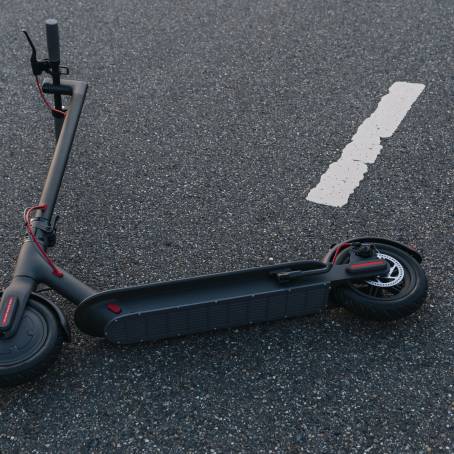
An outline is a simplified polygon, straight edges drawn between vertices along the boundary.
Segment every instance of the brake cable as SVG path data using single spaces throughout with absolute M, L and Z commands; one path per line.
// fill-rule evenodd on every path
M 58 268 L 53 261 L 47 254 L 33 231 L 33 228 L 30 217 L 32 212 L 39 209 L 43 210 L 47 209 L 47 205 L 38 205 L 27 208 L 24 212 L 24 221 L 27 232 L 30 237 L 34 243 L 37 247 L 40 253 L 45 260 L 51 268 L 54 275 L 58 277 L 63 277 L 63 272 L 60 270 Z
M 42 99 L 45 105 L 51 112 L 55 113 L 64 117 L 66 117 L 66 112 L 62 110 L 57 109 L 51 105 L 51 104 L 47 99 L 45 96 L 42 86 L 39 80 L 38 76 L 35 76 L 36 85 L 38 89 L 40 96 Z

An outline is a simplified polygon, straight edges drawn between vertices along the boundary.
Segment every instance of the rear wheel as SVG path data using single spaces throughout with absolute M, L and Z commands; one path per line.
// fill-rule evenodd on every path
M 411 256 L 403 250 L 387 244 L 375 243 L 378 257 L 387 261 L 390 265 L 390 269 L 387 275 L 359 282 L 351 282 L 333 289 L 336 301 L 350 311 L 365 318 L 382 321 L 395 320 L 409 315 L 417 310 L 423 304 L 427 291 L 427 279 L 419 263 Z M 350 254 L 350 247 L 339 253 L 336 263 L 340 264 L 349 262 Z
M 45 305 L 31 299 L 28 303 L 18 330 L 12 338 L 0 337 L 0 386 L 13 386 L 36 378 L 44 373 L 57 357 L 63 343 L 64 335 L 62 328 L 54 313 Z

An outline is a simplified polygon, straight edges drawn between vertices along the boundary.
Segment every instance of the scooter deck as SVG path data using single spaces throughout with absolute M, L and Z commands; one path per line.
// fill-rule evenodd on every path
M 237 327 L 245 325 L 316 313 L 328 305 L 329 283 L 319 277 L 329 268 L 322 262 L 304 261 L 218 274 L 102 292 L 83 301 L 76 310 L 75 319 L 77 326 L 87 334 L 106 337 L 111 342 L 125 344 L 156 340 L 219 329 Z M 305 268 L 309 274 L 303 282 L 279 282 L 271 273 Z M 311 272 L 318 270 L 319 274 L 311 276 Z

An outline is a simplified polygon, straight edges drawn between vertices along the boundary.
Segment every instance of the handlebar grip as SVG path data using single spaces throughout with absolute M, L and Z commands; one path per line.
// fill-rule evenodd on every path
M 46 22 L 46 30 L 47 42 L 48 50 L 49 62 L 53 63 L 60 62 L 60 54 L 59 37 L 58 24 L 57 20 L 53 19 L 47 19 Z

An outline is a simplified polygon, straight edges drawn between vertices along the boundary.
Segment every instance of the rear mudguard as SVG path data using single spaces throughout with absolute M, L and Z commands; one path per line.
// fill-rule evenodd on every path
M 416 250 L 411 247 L 397 241 L 392 240 L 384 238 L 376 237 L 360 237 L 346 240 L 340 243 L 335 244 L 331 246 L 328 252 L 321 261 L 327 263 L 331 262 L 336 249 L 340 246 L 345 243 L 359 242 L 378 243 L 382 243 L 390 245 L 400 249 L 406 252 L 414 258 L 420 263 L 422 262 L 422 257 Z

